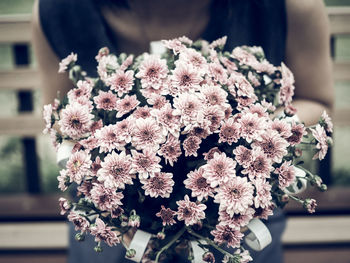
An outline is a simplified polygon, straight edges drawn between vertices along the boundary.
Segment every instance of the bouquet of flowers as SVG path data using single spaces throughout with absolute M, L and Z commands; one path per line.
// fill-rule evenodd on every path
M 96 251 L 101 251 L 101 241 L 111 246 L 121 243 L 127 247 L 126 256 L 136 261 L 157 262 L 171 258 L 181 246 L 189 259 L 194 259 L 200 250 L 201 261 L 214 263 L 213 249 L 224 254 L 223 262 L 251 262 L 249 251 L 242 247 L 242 238 L 249 233 L 249 224 L 255 220 L 268 218 L 276 207 L 283 207 L 290 199 L 299 202 L 311 213 L 315 210 L 316 202 L 312 199 L 301 200 L 293 194 L 307 181 L 321 190 L 327 189 L 320 178 L 299 166 L 298 159 L 302 154 L 301 144 L 309 144 L 317 150 L 314 158 L 323 159 L 331 141 L 332 123 L 325 112 L 316 126 L 307 128 L 298 119 L 292 103 L 294 80 L 292 73 L 283 63 L 279 66 L 274 66 L 267 61 L 261 48 L 244 46 L 235 48 L 232 52 L 224 52 L 225 37 L 210 43 L 203 41 L 193 42 L 185 37 L 162 42 L 167 51 L 160 55 L 144 53 L 136 58 L 132 55 L 121 54 L 117 56 L 109 53 L 108 48 L 102 48 L 96 57 L 98 78 L 91 78 L 76 64 L 77 56 L 73 53 L 60 63 L 60 72 L 68 71 L 75 86 L 62 101 L 56 100 L 53 104 L 44 106 L 45 132 L 50 134 L 58 150 L 70 145 L 66 162 L 58 177 L 59 187 L 63 192 L 75 185 L 77 198 L 73 200 L 59 199 L 63 214 L 67 213 L 79 233 L 75 237 L 82 241 L 87 233 L 95 236 Z M 148 236 L 142 249 L 134 249 L 132 240 L 129 247 L 124 241 L 124 237 L 132 229 L 138 229 Z

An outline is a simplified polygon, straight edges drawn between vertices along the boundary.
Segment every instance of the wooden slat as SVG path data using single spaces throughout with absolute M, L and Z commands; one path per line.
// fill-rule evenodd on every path
M 38 222 L 34 223 L 0 223 L 0 250 L 13 249 L 66 249 L 68 246 L 68 227 L 67 223 L 61 222 Z
M 294 217 L 288 218 L 287 223 L 287 227 L 285 232 L 283 236 L 283 244 L 306 244 L 339 243 L 350 243 L 350 216 L 320 216 L 318 217 Z
M 350 8 L 348 7 L 328 7 L 327 10 L 329 18 L 331 34 L 334 35 L 346 34 L 350 34 Z
M 27 14 L 25 15 L 1 15 L 0 18 L 0 43 L 26 43 L 30 42 L 31 38 L 30 21 L 31 14 Z
M 284 250 L 284 263 L 297 263 L 295 262 L 304 263 L 328 263 L 332 262 L 337 263 L 350 263 L 350 248 L 323 248 L 319 249 L 315 248 L 311 249 L 307 249 L 288 249 Z
M 24 68 L 26 69 L 22 69 L 4 70 L 0 71 L 0 89 L 21 90 L 31 90 L 38 89 L 40 84 L 40 81 L 37 70 L 29 68 Z
M 44 127 L 44 125 L 42 117 L 32 114 L 22 114 L 17 116 L 9 117 L 4 117 L 0 118 L 0 135 L 8 135 L 21 136 L 28 137 L 35 136 L 41 133 Z
M 64 217 L 59 214 L 60 210 L 58 202 L 59 197 L 64 195 L 61 193 L 53 194 L 20 194 L 4 195 L 0 196 L 0 219 L 5 220 L 9 218 L 23 218 L 27 219 L 34 218 L 52 218 L 63 219 Z
M 335 61 L 333 64 L 333 77 L 335 81 L 350 81 L 350 62 L 348 61 Z
M 31 253 L 25 254 L 19 254 L 15 252 L 14 253 L 9 255 L 10 254 L 1 255 L 0 253 L 0 263 L 66 263 L 67 261 L 67 255 L 62 253 L 56 253 L 58 254 L 52 253 L 40 253 L 39 255 Z

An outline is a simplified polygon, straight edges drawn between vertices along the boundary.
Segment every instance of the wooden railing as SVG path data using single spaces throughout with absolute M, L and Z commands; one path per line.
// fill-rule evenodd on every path
M 27 172 L 28 188 L 28 194 L 0 196 L 0 263 L 16 263 L 21 262 L 32 263 L 62 263 L 66 261 L 66 253 L 68 246 L 68 229 L 64 217 L 60 216 L 57 203 L 58 195 L 54 194 L 47 195 L 31 193 L 40 193 L 40 188 L 36 187 L 38 180 L 37 167 L 29 167 Z M 350 188 L 332 188 L 327 192 L 321 194 L 317 192 L 308 192 L 318 200 L 319 205 L 316 216 L 305 217 L 305 212 L 298 206 L 289 205 L 286 210 L 288 215 L 287 228 L 283 238 L 283 242 L 285 249 L 285 263 L 303 262 L 314 263 L 332 262 L 343 263 L 348 263 L 350 258 Z M 0 44 L 12 44 L 16 64 L 13 69 L 0 71 L 0 90 L 10 90 L 18 93 L 20 111 L 15 116 L 7 117 L 0 117 L 0 135 L 13 135 L 22 137 L 27 153 L 36 155 L 35 142 L 35 137 L 42 133 L 43 123 L 40 115 L 34 114 L 31 100 L 32 92 L 39 88 L 39 80 L 37 70 L 31 67 L 29 62 L 30 28 L 30 15 L 13 15 L 9 16 L 0 16 Z M 336 8 L 328 8 L 332 36 L 331 41 L 334 55 L 335 42 L 338 36 L 345 35 L 350 35 L 350 7 L 338 7 Z M 342 61 L 334 60 L 334 81 L 350 81 L 350 61 Z M 336 126 L 350 126 L 350 105 L 349 108 L 335 109 L 334 120 Z M 32 163 L 32 159 L 25 157 L 28 166 Z

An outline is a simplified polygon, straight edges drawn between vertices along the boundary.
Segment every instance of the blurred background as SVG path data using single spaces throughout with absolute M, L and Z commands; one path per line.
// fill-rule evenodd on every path
M 43 125 L 41 119 L 41 93 L 38 87 L 38 78 L 35 65 L 35 61 L 30 44 L 30 14 L 34 0 L 0 0 L 0 262 L 47 262 L 65 262 L 67 250 L 67 229 L 64 218 L 60 216 L 57 201 L 60 194 L 57 187 L 58 168 L 55 162 L 55 153 L 48 137 L 41 134 Z M 322 177 L 329 187 L 329 191 L 323 194 L 311 190 L 307 194 L 318 200 L 319 206 L 316 214 L 307 217 L 303 209 L 293 204 L 287 207 L 288 224 L 283 242 L 285 250 L 285 262 L 334 262 L 341 263 L 350 262 L 350 111 L 350 0 L 326 0 L 327 10 L 330 17 L 332 53 L 334 60 L 334 79 L 336 96 L 334 116 L 335 129 L 334 136 L 334 146 L 323 162 L 305 164 Z

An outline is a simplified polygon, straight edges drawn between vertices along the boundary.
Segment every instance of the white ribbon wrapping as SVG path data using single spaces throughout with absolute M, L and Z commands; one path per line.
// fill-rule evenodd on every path
M 64 168 L 66 167 L 66 164 L 72 153 L 72 150 L 75 144 L 74 142 L 64 140 L 60 145 L 59 147 L 58 147 L 56 160 L 59 167 Z
M 269 229 L 266 226 L 260 219 L 255 218 L 250 221 L 250 222 L 247 226 L 247 227 L 251 232 L 245 237 L 245 241 L 247 245 L 251 248 L 256 251 L 260 251 L 262 250 L 271 243 L 272 239 Z
M 192 247 L 193 254 L 193 258 L 192 263 L 205 263 L 205 261 L 203 261 L 203 255 L 206 251 L 204 249 L 200 247 L 198 241 L 194 240 L 195 241 L 191 241 L 190 243 Z M 202 243 L 206 241 L 201 241 Z
M 129 249 L 133 249 L 136 251 L 136 255 L 132 258 L 127 258 L 135 262 L 140 262 L 148 244 L 152 236 L 153 235 L 149 233 L 138 229 L 134 235 L 129 246 Z
M 304 177 L 306 176 L 306 174 L 303 170 L 299 168 L 294 166 L 295 174 L 296 177 L 295 182 L 292 183 L 288 188 L 284 189 L 285 192 L 292 195 L 300 193 L 304 191 L 307 187 L 307 181 Z M 289 188 L 290 190 L 290 191 L 288 190 Z M 299 181 L 299 186 L 298 184 Z
M 153 54 L 161 55 L 166 52 L 166 49 L 162 42 L 163 41 L 153 41 L 151 42 L 150 43 L 150 53 Z

